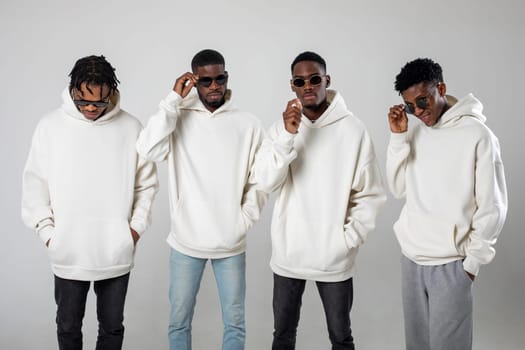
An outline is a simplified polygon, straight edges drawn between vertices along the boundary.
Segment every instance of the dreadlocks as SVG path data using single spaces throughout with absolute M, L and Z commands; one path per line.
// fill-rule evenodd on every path
M 112 94 L 116 91 L 118 91 L 117 86 L 120 82 L 115 75 L 115 70 L 103 55 L 99 56 L 91 55 L 77 60 L 72 70 L 69 75 L 71 78 L 69 86 L 70 92 L 74 89 L 81 90 L 81 84 L 85 83 L 88 90 L 92 92 L 89 87 L 91 85 L 97 85 L 101 86 L 106 85 L 110 88 L 110 94 Z

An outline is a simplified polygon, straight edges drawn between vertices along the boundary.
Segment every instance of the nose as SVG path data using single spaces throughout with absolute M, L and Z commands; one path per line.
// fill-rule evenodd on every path
M 424 108 L 420 108 L 417 106 L 415 106 L 414 109 L 414 115 L 418 117 L 426 110 Z
M 209 88 L 213 90 L 215 90 L 220 86 L 215 79 L 212 79 L 212 81 Z
M 303 88 L 305 90 L 311 90 L 313 89 L 313 85 L 311 84 L 309 80 L 305 80 L 305 84 Z
M 97 110 L 97 107 L 95 105 L 91 104 L 90 104 L 86 106 L 85 105 L 84 109 L 89 112 L 93 112 Z

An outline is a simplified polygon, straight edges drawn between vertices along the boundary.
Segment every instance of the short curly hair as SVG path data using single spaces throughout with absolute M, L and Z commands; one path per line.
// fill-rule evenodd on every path
M 407 63 L 406 63 L 397 76 L 395 82 L 394 87 L 397 92 L 401 93 L 412 86 L 424 82 L 438 83 L 443 82 L 443 75 L 441 66 L 439 64 L 428 58 L 419 58 Z

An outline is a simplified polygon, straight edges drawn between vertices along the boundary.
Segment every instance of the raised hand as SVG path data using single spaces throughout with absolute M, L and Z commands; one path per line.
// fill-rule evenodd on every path
M 302 109 L 302 105 L 299 99 L 293 99 L 288 102 L 286 109 L 283 113 L 283 119 L 286 130 L 290 133 L 294 134 L 298 132 L 298 129 L 301 122 Z
M 406 113 L 404 109 L 404 105 L 395 105 L 390 108 L 388 115 L 389 122 L 391 131 L 394 133 L 402 133 L 407 131 L 408 127 L 408 119 Z
M 189 72 L 186 72 L 181 76 L 177 79 L 174 85 L 173 90 L 174 91 L 183 98 L 185 98 L 189 93 L 193 87 L 197 84 L 198 78 L 197 76 Z

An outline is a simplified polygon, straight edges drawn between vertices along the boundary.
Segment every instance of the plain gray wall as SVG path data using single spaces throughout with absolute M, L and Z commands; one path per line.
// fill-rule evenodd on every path
M 0 252 L 0 349 L 56 349 L 52 275 L 44 246 L 37 236 L 23 225 L 20 218 L 21 176 L 35 125 L 42 115 L 60 105 L 60 94 L 68 82 L 68 74 L 76 59 L 90 54 L 104 54 L 117 69 L 124 108 L 145 122 L 172 87 L 175 78 L 189 69 L 190 59 L 201 48 L 216 48 L 224 54 L 230 76 L 229 85 L 239 106 L 258 115 L 266 127 L 280 117 L 287 101 L 293 97 L 289 87 L 289 64 L 299 52 L 310 49 L 321 54 L 327 61 L 333 87 L 341 92 L 351 110 L 368 125 L 383 172 L 389 132 L 386 115 L 390 105 L 401 102 L 393 89 L 394 78 L 406 61 L 419 57 L 431 57 L 442 65 L 449 93 L 461 97 L 472 91 L 484 104 L 489 126 L 500 139 L 509 192 L 509 211 L 493 263 L 483 268 L 474 285 L 475 310 L 474 349 L 522 349 L 525 342 L 525 305 L 523 207 L 525 173 L 523 169 L 523 91 L 525 52 L 525 4 L 521 1 L 466 1 L 368 0 L 350 1 L 276 0 L 251 2 L 239 0 L 222 1 L 69 1 L 3 0 L 0 4 L 0 91 L 2 187 L 0 201 L 2 220 Z M 354 334 L 359 349 L 400 349 L 404 348 L 399 265 L 400 251 L 391 229 L 402 204 L 390 197 L 374 230 L 358 255 L 352 316 Z M 165 241 L 169 226 L 166 165 L 159 166 L 161 188 L 154 207 L 154 224 L 140 241 L 129 287 L 125 316 L 125 349 L 163 349 L 167 347 L 168 287 L 168 247 Z M 270 349 L 272 328 L 272 275 L 268 265 L 270 254 L 269 225 L 273 201 L 268 204 L 259 223 L 249 233 L 247 280 L 247 349 Z M 222 333 L 219 304 L 213 276 L 208 267 L 201 286 L 193 327 L 194 349 L 218 349 Z M 329 349 L 323 312 L 314 283 L 307 284 L 298 334 L 298 349 Z M 84 330 L 86 349 L 94 349 L 96 326 L 94 295 L 89 293 Z

